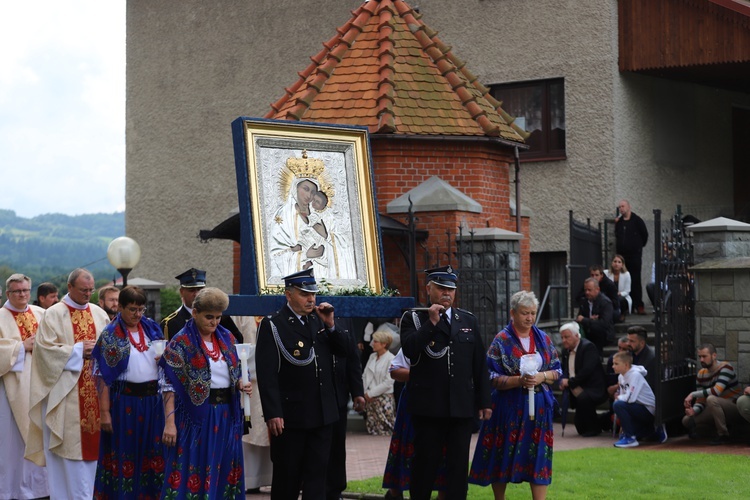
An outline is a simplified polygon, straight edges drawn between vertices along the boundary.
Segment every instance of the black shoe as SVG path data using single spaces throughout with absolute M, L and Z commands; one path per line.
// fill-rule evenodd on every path
M 392 494 L 389 489 L 385 494 L 384 497 L 386 499 L 403 500 L 403 495 L 400 491 L 398 494 Z
M 715 446 L 720 445 L 728 444 L 729 442 L 729 436 L 727 435 L 718 435 L 717 437 L 710 442 L 710 444 Z
M 261 493 L 260 488 L 258 487 L 256 488 L 251 488 L 246 490 L 246 494 L 257 494 Z

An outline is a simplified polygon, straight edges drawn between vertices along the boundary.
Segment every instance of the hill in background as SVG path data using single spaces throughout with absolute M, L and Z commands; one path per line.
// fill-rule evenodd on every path
M 35 286 L 44 281 L 51 281 L 59 285 L 64 284 L 70 271 L 78 267 L 85 267 L 91 271 L 97 279 L 97 284 L 101 281 L 112 279 L 118 272 L 107 261 L 106 251 L 111 240 L 125 234 L 124 212 L 105 214 L 87 214 L 74 216 L 62 214 L 45 214 L 30 218 L 18 217 L 14 211 L 0 209 L 0 277 L 3 287 L 6 278 L 13 272 L 23 273 L 31 277 Z

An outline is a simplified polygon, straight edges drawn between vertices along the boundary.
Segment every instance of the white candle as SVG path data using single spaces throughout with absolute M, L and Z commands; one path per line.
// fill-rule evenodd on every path
M 236 344 L 236 348 L 241 362 L 241 374 L 243 386 L 249 382 L 248 373 L 248 360 L 250 356 L 250 352 L 253 344 L 244 343 L 242 344 Z M 246 393 L 243 392 L 243 408 L 246 422 L 250 420 L 250 396 Z
M 153 349 L 155 356 L 158 357 L 162 356 L 164 352 L 166 345 L 166 340 L 155 340 L 151 342 L 151 346 Z

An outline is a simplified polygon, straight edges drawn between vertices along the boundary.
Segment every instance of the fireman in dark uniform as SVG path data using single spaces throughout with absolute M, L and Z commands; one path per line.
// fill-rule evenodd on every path
M 315 304 L 318 288 L 311 268 L 284 278 L 287 304 L 275 313 L 263 319 L 259 328 L 256 351 L 257 377 L 264 417 L 271 436 L 271 458 L 273 463 L 272 500 L 296 500 L 301 489 L 304 499 L 324 499 L 326 494 L 326 480 L 333 425 L 339 418 L 333 356 L 347 356 L 347 342 L 343 331 L 335 327 L 333 308 L 327 303 Z
M 180 287 L 179 291 L 182 301 L 182 306 L 163 319 L 160 324 L 165 339 L 169 340 L 180 331 L 188 320 L 192 318 L 192 307 L 195 297 L 201 289 L 206 288 L 206 271 L 192 268 L 175 277 L 180 281 Z M 223 315 L 219 324 L 229 330 L 235 337 L 238 343 L 243 343 L 243 338 L 241 333 L 230 316 Z
M 453 306 L 458 278 L 450 266 L 427 270 L 427 292 L 431 305 L 427 311 L 406 311 L 401 320 L 401 341 L 404 354 L 411 362 L 408 402 L 415 432 L 410 493 L 413 500 L 429 500 L 444 446 L 446 450 L 446 463 L 447 499 L 466 499 L 470 440 L 474 419 L 478 412 L 479 419 L 488 419 L 491 414 L 491 405 L 489 375 L 486 365 L 486 347 L 481 338 L 476 319 L 472 313 Z

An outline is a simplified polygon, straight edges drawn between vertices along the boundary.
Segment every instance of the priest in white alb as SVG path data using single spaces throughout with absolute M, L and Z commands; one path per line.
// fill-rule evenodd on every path
M 0 459 L 3 463 L 0 467 L 0 499 L 31 499 L 49 496 L 46 469 L 24 458 L 29 421 L 29 392 L 33 347 L 38 326 L 44 314 L 44 309 L 29 304 L 31 296 L 31 279 L 22 274 L 13 274 L 6 281 L 6 295 L 8 299 L 0 310 Z
M 47 309 L 37 332 L 31 375 L 30 423 L 25 457 L 40 465 L 47 464 L 51 500 L 92 498 L 99 450 L 99 435 L 100 431 L 99 402 L 91 365 L 91 354 L 99 334 L 110 320 L 104 309 L 88 302 L 95 289 L 94 278 L 86 269 L 73 270 L 68 279 L 68 294 L 58 303 Z

